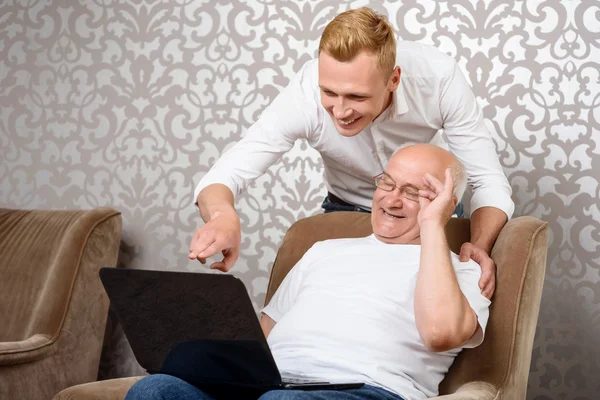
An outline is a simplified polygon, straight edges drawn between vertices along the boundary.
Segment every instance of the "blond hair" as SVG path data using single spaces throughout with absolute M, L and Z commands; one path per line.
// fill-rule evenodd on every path
M 345 11 L 335 17 L 326 27 L 321 37 L 319 48 L 319 53 L 324 52 L 340 62 L 350 61 L 362 51 L 366 51 L 375 55 L 379 69 L 383 72 L 385 79 L 390 76 L 395 66 L 396 50 L 396 42 L 393 29 L 386 17 L 366 7 Z

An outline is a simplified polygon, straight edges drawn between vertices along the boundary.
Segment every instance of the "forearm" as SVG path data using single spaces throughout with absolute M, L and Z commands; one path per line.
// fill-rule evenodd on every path
M 444 351 L 458 346 L 470 338 L 476 327 L 476 318 L 458 283 L 452 264 L 443 226 L 439 224 L 429 224 L 421 227 L 421 249 L 420 264 L 415 291 L 414 303 L 416 324 L 422 339 L 426 346 L 433 351 Z
M 471 242 L 473 245 L 482 249 L 489 255 L 497 237 L 507 221 L 507 216 L 504 211 L 493 207 L 483 207 L 474 211 L 471 216 Z
M 213 218 L 218 213 L 235 211 L 234 204 L 234 196 L 231 190 L 226 186 L 222 184 L 213 184 L 204 188 L 198 195 L 197 202 L 201 216 L 206 223 Z

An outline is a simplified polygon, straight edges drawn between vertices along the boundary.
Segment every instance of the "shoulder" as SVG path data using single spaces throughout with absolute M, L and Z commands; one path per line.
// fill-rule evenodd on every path
M 320 93 L 318 81 L 318 59 L 311 59 L 302 66 L 293 79 L 296 81 L 295 92 L 294 90 L 293 95 L 299 95 L 303 96 L 295 99 L 303 98 L 308 101 L 306 110 L 311 116 L 315 112 L 319 112 L 321 108 L 320 105 Z M 317 120 L 323 116 L 316 116 Z
M 283 92 L 287 91 L 292 93 L 292 97 L 300 93 L 312 98 L 317 91 L 318 93 L 318 59 L 311 59 L 306 62 L 296 71 L 292 71 L 292 73 L 283 73 L 283 75 L 277 76 L 276 83 L 284 86 Z
M 441 79 L 451 74 L 455 68 L 456 62 L 451 56 L 442 52 L 436 47 L 416 42 L 408 41 L 400 41 L 397 46 L 396 63 L 402 70 L 402 76 L 406 78 L 437 78 Z
M 303 64 L 299 70 L 297 75 L 300 81 L 303 85 L 307 85 L 307 87 L 314 89 L 315 86 L 318 86 L 318 59 L 314 58 L 316 59 L 311 59 Z

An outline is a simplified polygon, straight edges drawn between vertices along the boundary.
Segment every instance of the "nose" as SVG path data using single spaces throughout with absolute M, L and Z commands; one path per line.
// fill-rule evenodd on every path
M 336 119 L 344 119 L 348 117 L 352 114 L 353 110 L 346 105 L 343 99 L 344 98 L 340 96 L 340 100 L 333 106 L 333 114 Z
M 401 190 L 397 187 L 395 187 L 386 197 L 386 205 L 391 208 L 402 208 L 404 199 L 401 193 Z

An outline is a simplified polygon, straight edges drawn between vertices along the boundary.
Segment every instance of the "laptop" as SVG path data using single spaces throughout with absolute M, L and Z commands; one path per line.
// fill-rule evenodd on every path
M 262 392 L 274 389 L 337 390 L 363 387 L 364 383 L 356 382 L 326 382 L 310 380 L 303 377 L 281 376 L 263 333 L 248 293 L 242 281 L 234 275 L 113 268 L 101 268 L 100 277 L 111 303 L 111 307 L 120 323 L 138 362 L 149 374 L 162 373 L 175 376 L 208 391 L 225 389 Z

